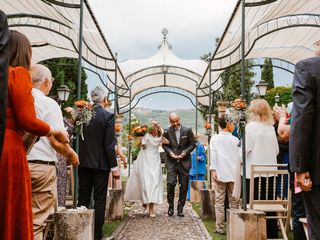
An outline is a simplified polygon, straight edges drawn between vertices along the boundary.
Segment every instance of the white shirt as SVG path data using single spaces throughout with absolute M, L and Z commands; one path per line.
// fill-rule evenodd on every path
M 56 130 L 65 130 L 64 126 L 62 114 L 61 110 L 57 102 L 50 98 L 44 95 L 44 93 L 38 89 L 32 88 L 32 92 L 34 99 L 35 108 L 37 117 L 43 121 L 50 125 Z M 55 150 L 52 147 L 47 137 L 40 137 L 39 142 L 35 143 L 27 157 L 29 161 L 30 160 L 56 161 L 57 161 L 57 158 Z
M 174 129 L 177 141 L 178 146 L 180 141 L 180 136 L 181 124 L 180 127 L 176 129 Z
M 241 150 L 239 146 L 239 140 L 229 132 L 220 132 L 219 134 L 212 137 L 210 141 L 210 159 L 211 163 L 210 170 L 216 170 L 218 180 L 222 182 L 236 182 L 236 177 L 240 174 L 237 174 L 241 160 Z
M 279 147 L 274 127 L 261 122 L 254 121 L 247 124 L 246 127 L 246 179 L 250 178 L 251 170 L 251 164 L 277 164 L 277 156 L 279 152 Z M 278 168 L 267 168 L 264 170 L 275 170 Z M 265 168 L 259 168 L 259 170 L 263 170 Z

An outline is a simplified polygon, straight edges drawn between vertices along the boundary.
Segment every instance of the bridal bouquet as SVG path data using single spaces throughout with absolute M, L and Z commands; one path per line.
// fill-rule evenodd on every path
M 132 133 L 131 131 L 132 136 L 137 137 L 143 137 L 148 131 L 148 126 L 146 125 L 142 125 L 140 126 L 136 126 L 134 129 L 133 127 Z
M 89 125 L 90 122 L 93 117 L 94 119 L 95 113 L 92 107 L 92 104 L 86 101 L 82 100 L 79 100 L 74 103 L 74 108 L 73 106 L 75 117 L 75 133 L 81 135 L 82 140 L 84 140 L 83 133 L 83 125 Z

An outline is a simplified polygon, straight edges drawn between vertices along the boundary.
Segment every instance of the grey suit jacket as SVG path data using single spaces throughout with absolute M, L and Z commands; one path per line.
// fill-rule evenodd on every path
M 292 172 L 305 172 L 309 171 L 314 185 L 320 185 L 320 57 L 314 57 L 298 62 L 296 65 L 294 77 L 292 93 L 293 99 L 293 113 L 292 115 L 293 119 L 291 127 L 289 147 L 290 158 L 290 168 Z
M 178 144 L 175 133 L 174 129 L 171 126 L 167 129 L 165 129 L 163 136 L 169 140 L 169 144 L 164 144 L 163 147 L 164 150 L 167 154 L 167 159 L 166 163 L 168 170 L 172 169 L 176 166 L 177 162 L 177 160 L 170 157 L 170 153 L 172 152 L 176 154 L 176 155 L 180 155 L 184 150 L 186 152 L 186 156 L 184 158 L 180 159 L 180 162 L 185 170 L 188 171 L 191 167 L 191 153 L 193 149 L 194 149 L 196 145 L 196 141 L 191 128 L 186 128 L 188 127 L 181 126 L 180 133 L 180 137 L 179 144 Z
M 9 56 L 8 51 L 9 53 L 9 33 L 6 15 L 0 10 L 0 157 L 1 159 L 1 155 L 4 137 L 5 132 L 6 112 L 7 87 L 8 68 Z

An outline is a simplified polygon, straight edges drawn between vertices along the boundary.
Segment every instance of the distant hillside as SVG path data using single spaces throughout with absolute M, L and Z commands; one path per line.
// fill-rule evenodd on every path
M 141 123 L 147 123 L 151 121 L 152 120 L 156 120 L 161 124 L 162 128 L 165 128 L 169 126 L 169 122 L 168 118 L 169 114 L 174 111 L 159 110 L 155 110 L 143 108 L 134 108 L 132 111 L 133 113 L 139 121 Z M 182 124 L 186 126 L 191 127 L 195 132 L 195 125 L 196 123 L 195 118 L 196 116 L 195 109 L 178 109 L 173 112 L 177 112 L 181 117 Z M 204 133 L 203 122 L 203 120 L 199 112 L 198 114 L 198 132 L 202 134 Z M 128 123 L 128 114 L 126 114 L 123 120 L 125 125 Z

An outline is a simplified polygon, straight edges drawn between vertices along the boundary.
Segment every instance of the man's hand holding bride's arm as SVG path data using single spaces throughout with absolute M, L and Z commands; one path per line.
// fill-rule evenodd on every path
M 169 140 L 167 138 L 163 137 L 162 138 L 161 143 L 164 144 L 169 144 Z
M 182 153 L 177 157 L 180 159 L 185 157 L 186 155 L 186 151 L 182 151 Z

